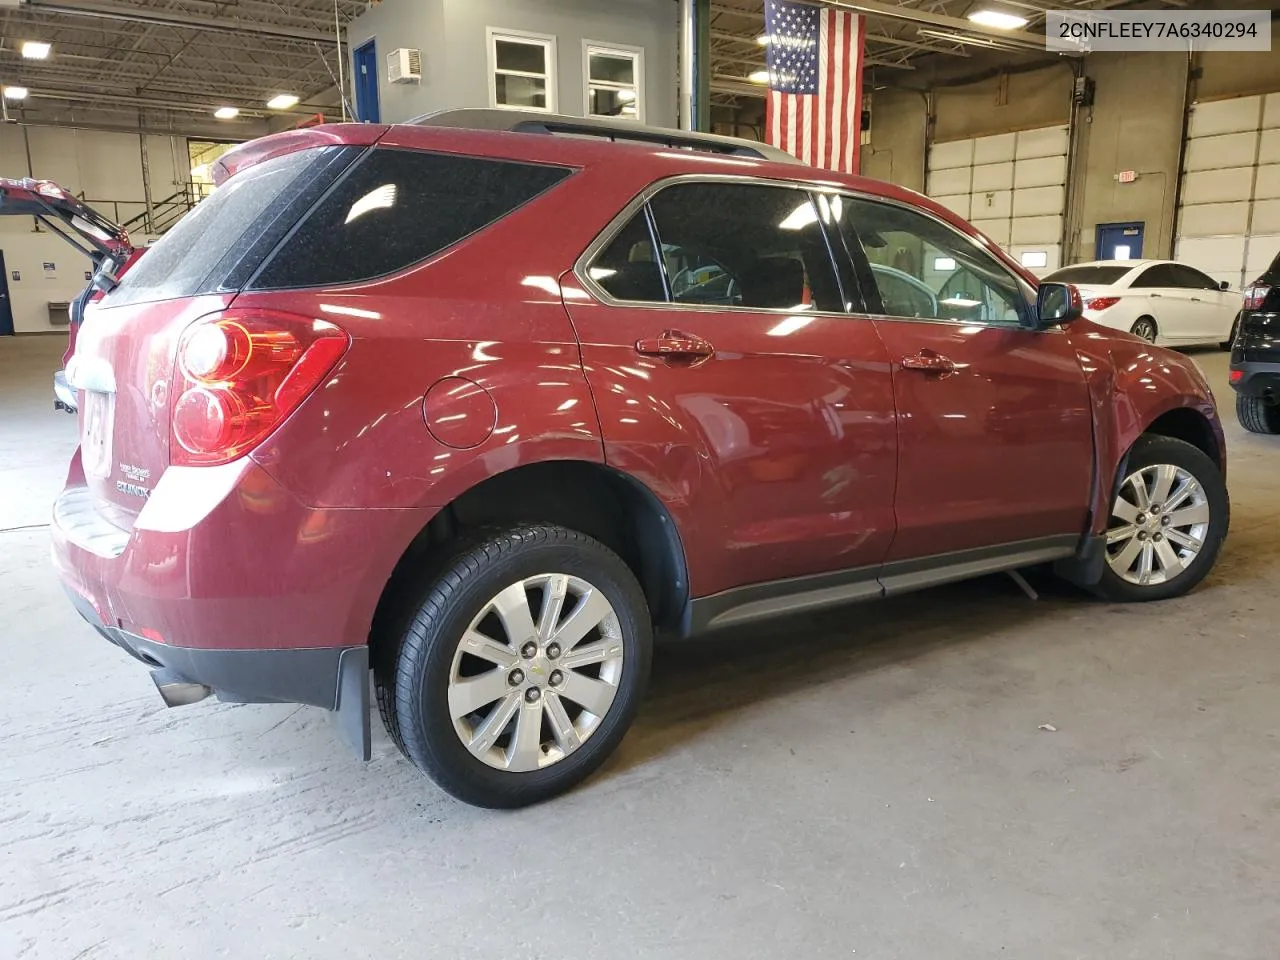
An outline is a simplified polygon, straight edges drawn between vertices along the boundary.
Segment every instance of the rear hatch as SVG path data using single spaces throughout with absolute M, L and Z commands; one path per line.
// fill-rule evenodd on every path
M 1245 288 L 1237 335 L 1234 340 L 1231 360 L 1233 364 L 1245 362 L 1280 363 L 1280 252 L 1265 272 Z
M 140 257 L 99 302 L 93 303 L 66 372 L 73 386 L 84 391 L 80 415 L 82 460 L 87 484 L 98 508 L 116 525 L 128 529 L 170 462 L 170 424 L 176 352 L 183 332 L 195 319 L 226 309 L 259 266 L 345 166 L 364 148 L 335 144 L 333 137 L 283 135 L 266 139 L 287 147 L 241 168 Z

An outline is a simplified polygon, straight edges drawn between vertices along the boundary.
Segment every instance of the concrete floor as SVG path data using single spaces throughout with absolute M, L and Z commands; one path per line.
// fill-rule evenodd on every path
M 172 711 L 161 706 L 145 670 L 79 623 L 48 570 L 45 521 L 74 442 L 74 420 L 50 409 L 49 379 L 62 345 L 47 338 L 0 340 L 0 638 L 0 959 L 272 958 L 783 957 L 896 958 L 1274 958 L 1280 939 L 1280 597 L 1280 441 L 1244 435 L 1227 408 L 1234 528 L 1214 575 L 1190 597 L 1153 606 L 1109 606 L 1050 583 L 1041 602 L 1026 601 L 1006 578 L 994 578 L 658 653 L 653 687 L 637 726 L 606 770 L 568 798 L 508 815 L 468 808 L 444 796 L 397 755 L 378 725 L 372 764 L 350 760 L 320 710 L 204 703 Z M 1196 355 L 1228 402 L 1225 354 Z

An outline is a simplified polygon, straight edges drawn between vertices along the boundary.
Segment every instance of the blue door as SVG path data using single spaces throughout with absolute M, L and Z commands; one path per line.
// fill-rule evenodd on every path
M 1130 222 L 1126 223 L 1098 224 L 1096 230 L 1096 260 L 1136 260 L 1142 258 L 1144 222 Z
M 370 40 L 353 51 L 353 69 L 356 113 L 358 121 L 376 123 L 380 122 L 375 42 Z

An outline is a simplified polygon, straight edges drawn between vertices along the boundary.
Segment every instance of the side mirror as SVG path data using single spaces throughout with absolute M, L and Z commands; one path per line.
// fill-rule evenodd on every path
M 1040 284 L 1037 292 L 1036 313 L 1037 329 L 1043 329 L 1068 323 L 1083 315 L 1083 300 L 1077 287 L 1071 284 L 1049 282 Z
M 1226 291 L 1230 289 L 1230 285 L 1229 281 L 1224 280 L 1219 282 L 1218 287 L 1221 291 Z

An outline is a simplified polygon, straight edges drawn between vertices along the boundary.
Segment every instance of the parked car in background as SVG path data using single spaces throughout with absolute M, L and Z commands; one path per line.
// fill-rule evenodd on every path
M 1085 317 L 1100 325 L 1132 333 L 1150 342 L 1170 345 L 1219 344 L 1225 349 L 1229 347 L 1236 319 L 1242 304 L 1242 296 L 1200 271 L 1181 263 L 1155 260 L 1097 261 L 1063 267 L 1045 277 L 1046 281 L 1076 284 L 1085 300 Z
M 1160 600 L 1190 591 L 1211 569 L 1228 525 L 1224 439 L 1209 386 L 1192 360 L 1084 321 L 1076 288 L 1037 280 L 971 226 L 929 199 L 886 183 L 801 166 L 759 143 L 626 124 L 495 111 L 483 115 L 504 132 L 422 124 L 338 124 L 280 133 L 231 149 L 214 168 L 221 187 L 157 243 L 97 305 L 77 344 L 73 379 L 83 398 L 82 435 L 51 523 L 55 564 L 77 610 L 103 636 L 149 666 L 165 701 L 299 702 L 331 709 L 360 756 L 369 757 L 369 669 L 387 734 L 408 759 L 456 797 L 505 808 L 546 799 L 583 779 L 615 749 L 635 716 L 647 681 L 654 633 L 680 638 L 1040 563 L 1112 601 Z
M 1236 407 L 1238 420 L 1245 429 L 1255 433 L 1280 434 L 1280 252 L 1266 271 L 1246 288 L 1239 328 L 1232 347 L 1229 380 L 1236 393 Z
M 83 203 L 69 191 L 48 180 L 0 178 L 0 215 L 33 216 L 48 229 L 59 235 L 88 258 L 92 266 L 91 280 L 69 306 L 68 344 L 63 357 L 64 368 L 70 362 L 87 305 L 112 286 L 142 252 L 130 243 L 127 231 Z M 64 369 L 54 373 L 54 407 L 74 413 L 77 407 L 76 391 L 70 386 Z

